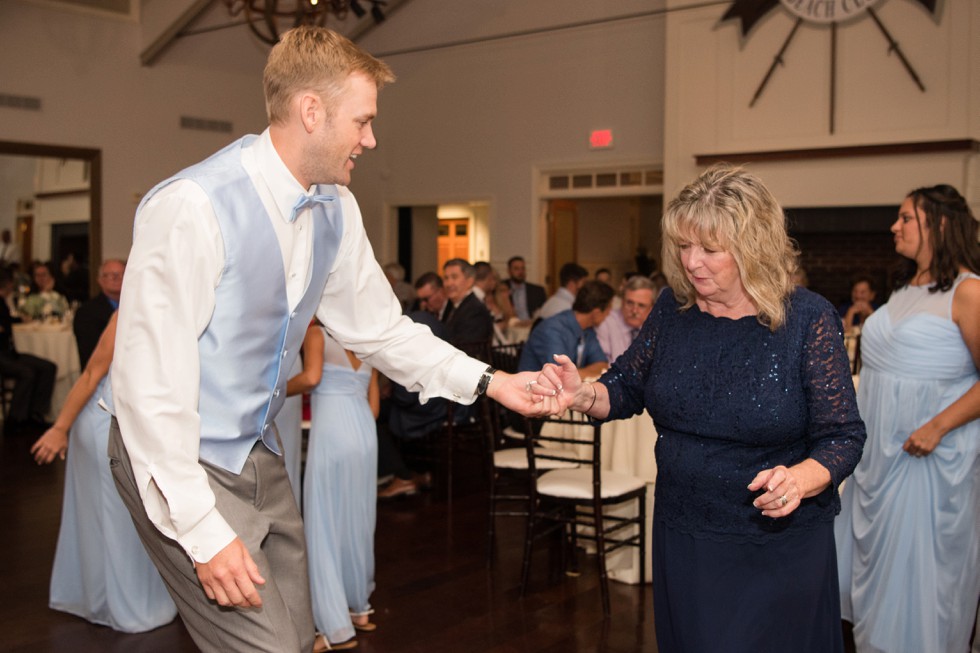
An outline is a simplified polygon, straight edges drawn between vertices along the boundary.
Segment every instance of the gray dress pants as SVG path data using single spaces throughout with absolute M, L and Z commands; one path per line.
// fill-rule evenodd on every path
M 253 448 L 241 473 L 236 475 L 202 461 L 215 496 L 217 509 L 245 544 L 266 583 L 257 587 L 263 602 L 262 608 L 222 607 L 207 598 L 197 576 L 193 562 L 177 543 L 160 532 L 148 518 L 136 486 L 129 458 L 120 434 L 118 422 L 112 418 L 109 437 L 109 458 L 115 484 L 132 517 L 138 533 L 151 559 L 159 570 L 185 624 L 198 647 L 206 653 L 230 652 L 307 653 L 312 650 L 315 628 L 312 614 L 303 525 L 282 460 L 258 441 Z

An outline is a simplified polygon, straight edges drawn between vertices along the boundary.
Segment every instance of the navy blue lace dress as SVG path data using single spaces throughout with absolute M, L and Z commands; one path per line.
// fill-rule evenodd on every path
M 798 287 L 790 298 L 786 323 L 774 333 L 751 316 L 736 320 L 712 317 L 695 306 L 681 312 L 671 290 L 664 291 L 631 348 L 619 358 L 602 379 L 610 394 L 610 420 L 630 417 L 648 409 L 659 433 L 656 449 L 657 469 L 653 533 L 654 605 L 658 647 L 662 653 L 718 651 L 831 653 L 843 650 L 833 524 L 841 505 L 836 488 L 860 460 L 866 430 L 858 413 L 839 317 L 833 306 L 820 296 Z M 828 468 L 833 482 L 822 494 L 808 499 L 790 516 L 780 519 L 765 518 L 751 503 L 758 494 L 746 488 L 759 471 L 781 464 L 789 467 L 808 457 Z

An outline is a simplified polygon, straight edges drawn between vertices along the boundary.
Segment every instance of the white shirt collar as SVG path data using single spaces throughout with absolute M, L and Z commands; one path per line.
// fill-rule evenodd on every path
M 282 220 L 287 221 L 300 194 L 311 194 L 315 187 L 308 189 L 303 188 L 285 165 L 272 143 L 268 127 L 252 144 L 255 166 L 260 175 L 267 185 L 278 209 Z

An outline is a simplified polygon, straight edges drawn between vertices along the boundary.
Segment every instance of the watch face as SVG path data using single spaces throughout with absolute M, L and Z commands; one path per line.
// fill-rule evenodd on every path
M 877 4 L 880 0 L 779 0 L 782 5 L 792 13 L 800 18 L 809 21 L 823 23 L 841 22 L 860 14 Z

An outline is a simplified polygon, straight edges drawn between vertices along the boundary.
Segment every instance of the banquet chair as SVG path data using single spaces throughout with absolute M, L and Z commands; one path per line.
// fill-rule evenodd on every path
M 485 395 L 480 395 L 471 406 L 465 406 L 451 401 L 447 402 L 447 412 L 445 421 L 425 435 L 421 444 L 430 452 L 428 456 L 429 461 L 436 464 L 444 462 L 447 493 L 448 511 L 452 511 L 455 459 L 457 452 L 472 453 L 484 458 L 489 454 L 485 445 L 486 434 L 494 430 L 491 402 Z M 454 343 L 456 347 L 471 357 L 490 364 L 491 358 L 491 341 Z
M 591 422 L 587 415 L 571 412 L 564 415 L 540 420 L 528 420 L 525 445 L 530 477 L 530 496 L 521 581 L 521 596 L 525 594 L 528 584 L 532 550 L 536 541 L 555 531 L 562 533 L 562 554 L 568 548 L 575 556 L 578 539 L 592 540 L 595 545 L 603 611 L 606 617 L 611 615 L 606 560 L 608 554 L 624 547 L 637 547 L 640 552 L 639 578 L 645 578 L 646 498 L 646 483 L 642 478 L 601 469 L 601 424 Z M 635 516 L 607 515 L 606 508 L 633 503 L 637 508 Z M 576 467 L 544 471 L 543 464 L 572 463 Z
M 530 493 L 531 475 L 526 447 L 522 444 L 518 446 L 505 446 L 506 438 L 499 433 L 490 432 L 487 447 L 491 454 L 486 458 L 489 464 L 487 472 L 489 481 L 488 500 L 488 532 L 487 561 L 488 567 L 493 567 L 496 533 L 496 521 L 498 517 L 516 517 L 527 518 L 530 512 Z M 579 463 L 543 458 L 537 461 L 537 474 L 552 469 L 568 469 L 576 467 Z M 524 439 L 523 431 L 520 438 Z

